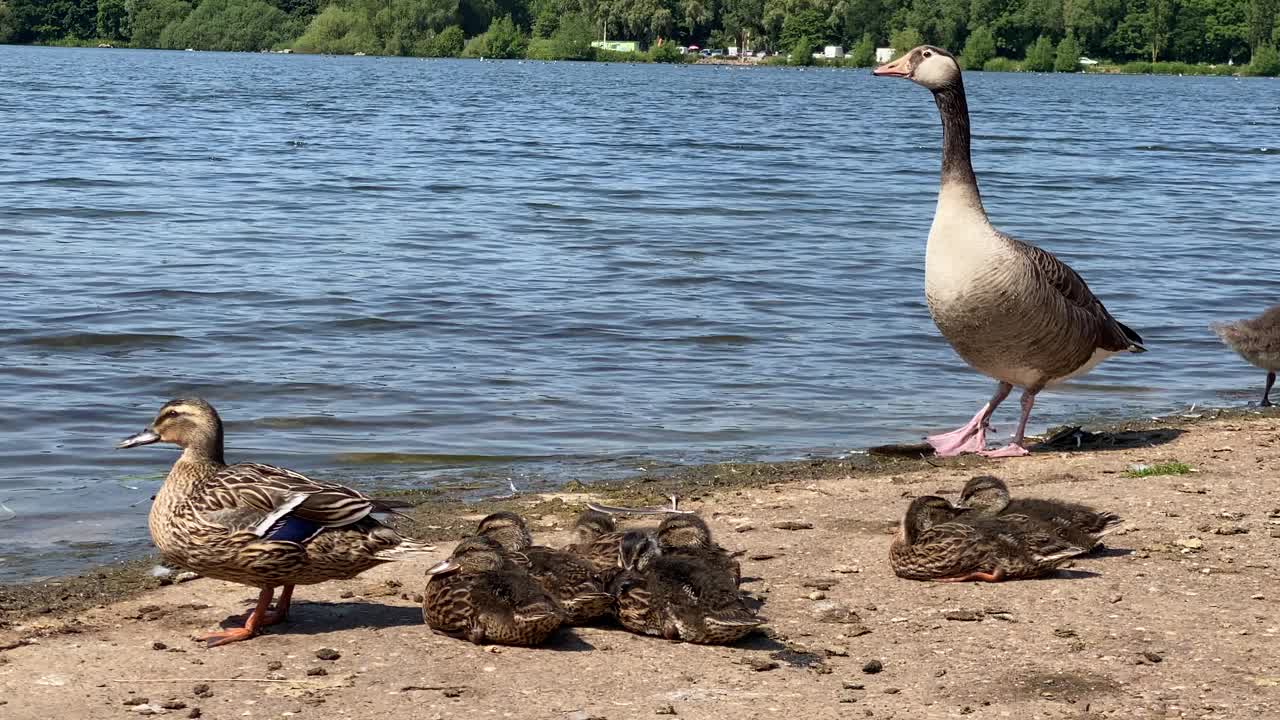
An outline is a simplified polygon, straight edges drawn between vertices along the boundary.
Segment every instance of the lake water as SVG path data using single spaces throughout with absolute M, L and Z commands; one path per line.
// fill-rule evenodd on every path
M 922 299 L 923 252 L 937 185 L 941 128 L 928 92 L 907 82 L 847 71 L 363 58 L 0 47 L 0 519 L 0 582 L 65 573 L 145 550 L 148 500 L 176 454 L 168 447 L 113 451 L 113 442 L 144 427 L 165 399 L 195 392 L 210 399 L 228 422 L 229 458 L 265 461 L 370 487 L 436 484 L 490 493 L 606 478 L 678 463 L 833 454 L 958 426 L 987 398 L 993 384 L 964 367 L 935 332 Z M 1244 365 L 1204 328 L 1210 320 L 1252 314 L 1280 299 L 1276 198 L 1280 195 L 1280 82 L 1223 78 L 1101 77 L 972 73 L 967 79 L 975 131 L 975 162 L 995 225 L 1059 254 L 1084 275 L 1115 315 L 1145 336 L 1150 353 L 1112 359 L 1083 381 L 1042 394 L 1032 429 L 1071 418 L 1155 414 L 1194 403 L 1242 404 L 1259 396 L 1264 373 Z M 1013 430 L 1016 401 L 998 414 L 1001 433 Z

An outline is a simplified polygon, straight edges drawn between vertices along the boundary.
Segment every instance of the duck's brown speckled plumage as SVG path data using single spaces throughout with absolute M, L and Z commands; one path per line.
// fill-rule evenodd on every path
M 424 594 L 423 612 L 425 621 L 433 630 L 478 644 L 487 643 L 528 646 L 540 644 L 559 628 L 563 619 L 563 610 L 553 598 L 504 552 L 500 545 L 486 537 L 474 536 L 461 541 L 450 558 L 428 571 L 430 575 Z
M 957 508 L 942 497 L 924 496 L 913 501 L 902 521 L 899 533 L 890 547 L 890 562 L 896 575 L 907 579 L 955 581 L 973 579 L 990 581 L 1034 577 L 1053 571 L 1071 558 L 1083 553 L 1084 549 L 1070 544 L 1039 527 L 1024 516 L 972 517 L 965 508 Z
M 1280 305 L 1274 305 L 1256 317 L 1225 323 L 1215 323 L 1210 327 L 1226 344 L 1248 362 L 1268 372 L 1261 406 L 1266 407 L 1273 405 L 1268 397 L 1276 379 L 1276 375 L 1280 370 Z
M 480 521 L 477 533 L 496 542 L 513 557 L 546 592 L 558 600 L 563 610 L 565 624 L 580 625 L 610 614 L 614 604 L 613 596 L 607 592 L 607 583 L 584 557 L 570 551 L 535 545 L 523 518 L 511 512 L 493 513 Z
M 619 552 L 624 533 L 618 531 L 615 523 L 609 515 L 595 510 L 586 510 L 575 521 L 575 541 L 563 549 L 573 553 L 588 561 L 597 575 L 608 581 L 615 575 L 620 567 L 619 560 Z
M 741 583 L 741 569 L 739 561 L 714 541 L 709 527 L 704 520 L 693 514 L 676 514 L 663 519 L 656 532 L 657 547 L 662 556 L 685 556 L 699 558 L 709 566 L 733 579 L 735 587 Z
M 164 562 L 209 577 L 261 588 L 268 603 L 273 588 L 285 586 L 284 613 L 293 586 L 349 578 L 377 565 L 422 554 L 433 547 L 407 539 L 371 515 L 392 510 L 391 506 L 343 486 L 315 481 L 290 470 L 254 463 L 224 464 L 222 423 L 214 407 L 199 398 L 182 398 L 165 404 L 149 428 L 121 444 L 122 448 L 165 440 L 184 448 L 154 500 L 148 519 L 149 530 Z
M 960 494 L 960 504 L 984 516 L 1022 516 L 1042 525 L 1046 531 L 1055 534 L 1068 543 L 1091 551 L 1100 543 L 1100 539 L 1122 527 L 1122 519 L 1114 513 L 1098 511 L 1086 505 L 1056 500 L 1032 498 L 1011 499 L 1006 483 L 993 476 L 976 476 L 966 483 Z
M 739 640 L 765 622 L 748 607 L 731 576 L 702 557 L 691 555 L 656 556 L 644 569 L 625 569 L 614 581 L 613 588 L 618 604 L 617 616 L 621 624 L 633 632 L 701 644 L 727 644 Z

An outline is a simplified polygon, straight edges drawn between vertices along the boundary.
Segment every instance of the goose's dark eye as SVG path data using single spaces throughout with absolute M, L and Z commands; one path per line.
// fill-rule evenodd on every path
M 923 52 L 923 57 L 928 58 L 932 56 L 932 55 L 931 51 L 927 50 Z
M 179 414 L 177 411 L 171 410 L 162 414 L 161 421 L 167 421 L 172 420 L 177 418 Z

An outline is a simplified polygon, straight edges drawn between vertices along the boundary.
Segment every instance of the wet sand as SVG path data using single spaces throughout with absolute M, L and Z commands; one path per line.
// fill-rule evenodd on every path
M 240 622 L 257 595 L 251 588 L 203 579 L 167 585 L 147 576 L 148 561 L 68 580 L 0 589 L 0 718 L 116 718 L 150 714 L 209 717 L 622 718 L 669 716 L 692 718 L 1252 718 L 1280 716 L 1279 602 L 1280 496 L 1280 412 L 1201 412 L 1058 441 L 1072 450 L 1046 450 L 1018 460 L 921 460 L 913 452 L 780 464 L 715 465 L 609 487 L 585 487 L 482 504 L 428 502 L 416 510 L 412 531 L 440 543 L 435 557 L 376 569 L 354 580 L 298 589 L 292 620 L 253 640 L 210 650 L 190 640 L 193 634 Z M 670 490 L 708 519 L 722 546 L 743 552 L 744 589 L 762 602 L 769 629 L 732 647 L 702 647 L 640 637 L 610 626 L 564 630 L 544 649 L 486 648 L 434 635 L 422 624 L 418 602 L 424 571 L 484 514 L 501 506 L 526 514 L 541 540 L 563 542 L 573 517 L 589 499 L 616 504 L 659 504 Z M 1047 579 L 990 585 L 920 583 L 894 578 L 885 560 L 897 519 L 913 495 L 954 492 L 979 471 L 999 474 L 1016 493 L 1085 502 L 1122 514 L 1128 524 L 1097 553 Z M 1132 477 L 1132 466 L 1176 462 L 1191 466 L 1187 474 Z M 319 659 L 321 649 L 337 650 L 338 659 Z

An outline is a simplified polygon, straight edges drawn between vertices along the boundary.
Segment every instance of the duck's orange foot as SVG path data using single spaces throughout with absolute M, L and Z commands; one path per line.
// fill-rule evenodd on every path
M 231 643 L 250 639 L 257 634 L 248 628 L 235 628 L 222 631 L 215 632 L 195 638 L 206 643 L 207 647 L 211 648 Z
M 1000 582 L 1004 580 L 1005 576 L 1002 570 L 998 569 L 991 573 L 983 572 L 975 572 L 962 576 L 942 578 L 934 579 L 939 582 L 968 582 L 972 581 L 991 582 Z

